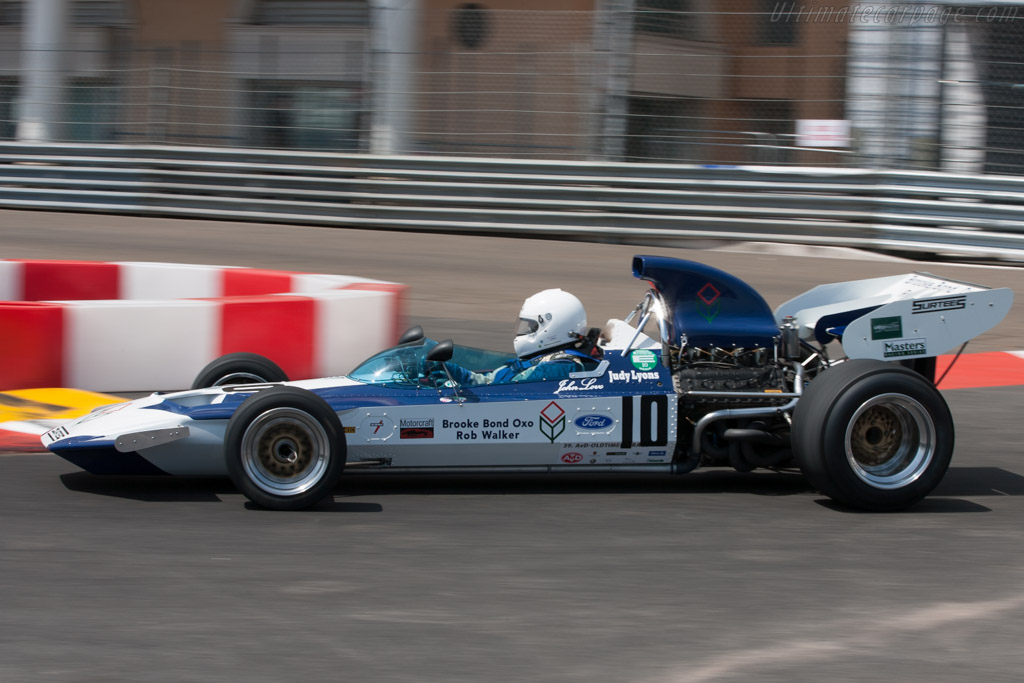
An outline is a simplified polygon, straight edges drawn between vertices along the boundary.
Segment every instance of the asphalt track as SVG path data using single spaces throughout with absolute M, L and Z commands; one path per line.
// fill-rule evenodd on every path
M 683 476 L 436 477 L 348 476 L 332 499 L 310 512 L 283 514 L 251 509 L 226 481 L 91 477 L 47 454 L 0 456 L 0 681 L 637 681 L 645 683 L 715 681 L 1019 681 L 1024 662 L 1024 467 L 1018 425 L 1024 410 L 1024 390 L 1013 386 L 945 390 L 959 429 L 953 467 L 932 497 L 905 514 L 857 514 L 831 504 L 795 474 L 706 472 Z M 704 251 L 59 214 L 0 212 L 0 256 L 196 262 L 369 275 L 411 284 L 408 319 L 465 344 L 504 345 L 521 298 L 543 287 L 562 286 L 580 295 L 595 321 L 624 314 L 644 291 L 627 273 L 632 253 L 661 253 L 693 258 L 742 274 L 773 306 L 817 283 L 919 270 L 1022 290 L 1020 271 L 826 256 Z M 969 351 L 1020 350 L 1024 320 L 1019 303 L 1000 327 L 971 343 Z

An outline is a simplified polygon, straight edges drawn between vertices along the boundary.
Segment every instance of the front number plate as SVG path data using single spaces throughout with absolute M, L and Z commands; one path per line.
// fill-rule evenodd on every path
M 59 426 L 45 433 L 42 438 L 43 445 L 48 445 L 65 438 L 70 434 L 65 426 Z

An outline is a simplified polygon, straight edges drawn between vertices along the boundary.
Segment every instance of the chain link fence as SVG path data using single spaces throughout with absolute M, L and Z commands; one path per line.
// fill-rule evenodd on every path
M 62 87 L 49 93 L 61 113 L 52 129 L 54 139 L 80 142 L 159 143 L 356 152 L 706 164 L 771 164 L 903 168 L 1017 174 L 1024 168 L 1024 5 L 778 2 L 773 0 L 605 0 L 550 3 L 552 10 L 501 9 L 500 3 L 427 1 L 381 6 L 356 2 L 263 0 L 249 17 L 196 17 L 225 26 L 218 41 L 159 41 L 141 34 L 129 15 L 115 23 L 78 12 L 70 31 Z M 12 2 L 0 4 L 0 139 L 17 139 L 31 49 L 21 44 Z

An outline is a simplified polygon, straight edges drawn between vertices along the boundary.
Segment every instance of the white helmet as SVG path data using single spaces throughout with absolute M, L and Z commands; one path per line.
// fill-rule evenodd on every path
M 533 295 L 525 300 L 517 321 L 514 333 L 514 348 L 518 358 L 524 358 L 544 350 L 569 344 L 586 329 L 586 315 L 583 305 L 577 297 L 560 289 L 549 289 Z

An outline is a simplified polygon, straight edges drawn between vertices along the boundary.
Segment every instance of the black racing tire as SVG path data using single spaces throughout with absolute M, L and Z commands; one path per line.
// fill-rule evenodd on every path
M 196 389 L 218 386 L 270 383 L 289 381 L 286 374 L 276 363 L 265 357 L 254 353 L 238 352 L 224 355 L 207 364 L 196 377 L 191 388 Z
M 825 370 L 810 383 L 794 410 L 791 436 L 794 455 L 801 470 L 814 487 L 837 502 L 854 508 L 871 511 L 897 511 L 913 505 L 929 494 L 940 482 L 949 466 L 954 446 L 954 425 L 948 406 L 939 391 L 920 373 L 897 364 L 858 358 Z
M 312 392 L 295 387 L 281 386 L 259 391 L 244 401 L 228 422 L 224 447 L 225 464 L 230 477 L 237 489 L 258 506 L 275 510 L 295 510 L 309 508 L 330 494 L 338 483 L 345 467 L 347 447 L 343 428 L 337 415 L 325 400 Z

